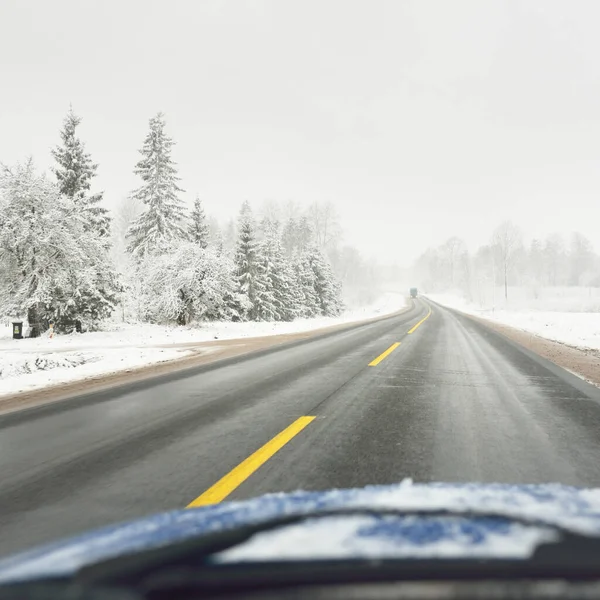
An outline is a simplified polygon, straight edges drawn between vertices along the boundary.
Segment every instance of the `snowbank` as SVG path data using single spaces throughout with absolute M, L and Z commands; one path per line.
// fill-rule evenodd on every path
M 336 325 L 355 322 L 395 312 L 407 305 L 405 295 L 397 292 L 388 292 L 371 306 L 347 311 L 340 317 L 330 318 L 300 319 L 290 323 L 273 322 L 249 323 L 218 322 L 201 324 L 196 327 L 172 327 L 144 324 L 107 324 L 106 331 L 50 337 L 46 335 L 35 339 L 13 340 L 11 327 L 0 326 L 0 395 L 9 394 L 116 372 L 184 357 L 192 352 L 188 346 L 214 340 L 236 339 L 295 333 L 314 330 Z M 210 348 L 203 347 L 202 353 L 210 352 Z
M 0 380 L 25 374 L 30 374 L 40 371 L 46 371 L 58 368 L 71 368 L 80 366 L 88 362 L 93 362 L 99 358 L 92 355 L 88 356 L 83 353 L 49 353 L 41 355 L 35 354 L 7 353 L 2 356 L 0 364 Z
M 525 309 L 519 310 L 495 309 L 491 307 L 481 307 L 468 302 L 456 294 L 428 294 L 428 297 L 442 305 L 456 309 L 529 332 L 551 340 L 582 348 L 600 349 L 600 313 L 592 312 L 579 312 Z M 574 307 L 573 304 L 563 303 L 564 306 Z
M 111 348 L 103 351 L 43 353 L 27 352 L 21 353 L 0 351 L 0 396 L 46 387 L 51 385 L 86 379 L 184 357 L 191 352 L 180 349 L 156 348 L 129 348 L 120 350 Z

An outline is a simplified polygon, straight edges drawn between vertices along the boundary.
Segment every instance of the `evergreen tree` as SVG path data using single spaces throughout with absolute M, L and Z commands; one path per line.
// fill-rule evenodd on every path
M 272 277 L 273 265 L 270 260 L 270 257 L 261 254 L 262 247 L 258 245 L 257 262 L 257 275 L 254 286 L 255 292 L 253 307 L 251 315 L 254 320 L 261 321 L 272 321 L 281 320 L 281 314 L 277 309 L 275 296 L 274 281 Z
M 239 293 L 246 297 L 250 305 L 246 317 L 250 320 L 270 320 L 275 311 L 272 302 L 272 298 L 267 279 L 265 265 L 260 256 L 256 237 L 254 221 L 249 203 L 245 202 L 242 207 L 240 214 L 238 228 L 239 233 L 234 258 L 238 288 Z
M 341 286 L 334 276 L 333 271 L 330 265 L 318 248 L 315 247 L 307 252 L 307 258 L 314 275 L 314 289 L 318 302 L 320 313 L 324 316 L 337 316 L 342 312 L 343 306 L 341 298 Z
M 298 223 L 296 241 L 296 246 L 297 250 L 302 252 L 309 249 L 314 240 L 314 235 L 308 216 L 302 216 Z
M 308 256 L 305 252 L 295 256 L 293 264 L 300 297 L 300 316 L 304 318 L 311 318 L 320 315 L 320 310 L 319 299 L 315 291 L 316 283 L 315 274 Z
M 206 249 L 209 244 L 209 237 L 210 233 L 204 209 L 200 198 L 197 196 L 194 203 L 194 207 L 190 216 L 189 235 L 191 241 L 198 244 L 201 248 Z
M 224 239 L 220 229 L 215 229 L 211 228 L 211 240 L 210 244 L 216 251 L 217 255 L 221 256 L 226 254 L 225 250 Z
M 60 193 L 72 199 L 84 218 L 85 226 L 87 231 L 93 231 L 108 241 L 110 234 L 110 217 L 107 209 L 101 206 L 103 193 L 90 194 L 91 181 L 95 177 L 98 165 L 92 161 L 90 154 L 85 151 L 85 146 L 77 134 L 77 128 L 82 119 L 76 115 L 71 107 L 64 120 L 60 135 L 63 143 L 52 150 L 52 154 L 58 165 L 52 169 L 57 178 Z
M 259 235 L 262 242 L 269 237 L 275 235 L 279 235 L 279 221 L 272 216 L 268 214 L 261 219 L 259 226 Z
M 313 232 L 308 217 L 304 216 L 299 219 L 290 217 L 286 223 L 282 233 L 282 243 L 288 258 L 295 254 L 304 252 L 309 248 L 313 240 Z
M 51 152 L 58 165 L 52 170 L 57 178 L 60 193 L 71 200 L 75 207 L 73 218 L 77 215 L 86 235 L 90 276 L 96 278 L 94 282 L 78 290 L 74 297 L 70 297 L 69 286 L 64 289 L 57 289 L 54 294 L 55 299 L 62 296 L 69 298 L 69 311 L 60 310 L 62 320 L 84 320 L 93 323 L 109 315 L 121 288 L 114 269 L 109 258 L 109 252 L 111 247 L 110 230 L 111 221 L 107 210 L 101 206 L 102 193 L 90 194 L 91 183 L 96 174 L 97 164 L 92 162 L 90 154 L 85 151 L 85 146 L 77 134 L 77 128 L 81 121 L 71 108 L 65 118 L 61 132 L 62 145 L 58 146 Z M 56 324 L 60 329 L 60 321 Z M 76 285 L 73 280 L 70 285 Z
M 223 254 L 224 250 L 224 242 L 222 230 L 218 220 L 214 216 L 207 218 L 208 236 L 208 246 L 217 249 L 220 254 Z
M 134 256 L 140 258 L 149 253 L 159 253 L 166 250 L 174 241 L 186 239 L 187 234 L 184 228 L 185 209 L 178 194 L 183 191 L 178 185 L 179 178 L 175 164 L 171 157 L 171 152 L 174 142 L 165 132 L 165 121 L 162 113 L 158 113 L 150 122 L 150 130 L 140 151 L 142 158 L 136 165 L 135 172 L 142 180 L 142 185 L 132 193 L 133 197 L 143 203 L 146 208 L 140 216 L 130 227 L 128 233 L 129 244 L 128 249 Z
M 287 256 L 290 257 L 292 256 L 297 248 L 297 229 L 298 227 L 296 219 L 294 217 L 290 217 L 285 224 L 282 234 L 282 244 Z
M 235 251 L 237 243 L 237 235 L 236 224 L 234 219 L 230 219 L 227 224 L 223 232 L 223 237 L 224 251 L 232 255 Z
M 265 272 L 271 293 L 275 320 L 284 321 L 291 321 L 302 314 L 302 294 L 294 271 L 290 262 L 286 259 L 280 238 L 277 231 L 271 231 L 261 246 L 261 254 L 264 258 Z
M 39 330 L 45 330 L 50 322 L 54 322 L 60 331 L 77 320 L 92 328 L 99 319 L 107 317 L 113 311 L 119 287 L 102 239 L 99 235 L 90 235 L 87 222 L 78 210 L 73 199 L 60 193 L 57 186 L 35 172 L 30 161 L 13 169 L 4 169 L 0 178 L 0 191 L 5 203 L 0 215 L 0 259 L 2 279 L 0 283 L 0 304 L 7 313 L 27 315 L 30 326 Z

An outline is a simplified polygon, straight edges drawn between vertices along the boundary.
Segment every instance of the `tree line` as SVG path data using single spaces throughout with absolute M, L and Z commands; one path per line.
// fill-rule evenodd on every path
M 73 327 L 93 329 L 119 307 L 132 318 L 148 322 L 185 324 L 205 320 L 289 321 L 299 317 L 336 316 L 342 311 L 341 282 L 348 275 L 336 276 L 332 262 L 340 267 L 357 258 L 351 247 L 339 247 L 340 227 L 331 205 L 313 205 L 306 211 L 295 211 L 282 220 L 277 207 L 257 215 L 249 203 L 243 202 L 236 220 L 221 228 L 207 217 L 202 201 L 197 196 L 191 211 L 186 210 L 176 164 L 171 156 L 175 141 L 167 134 L 164 114 L 153 116 L 134 171 L 141 183 L 125 200 L 117 213 L 116 226 L 103 204 L 103 195 L 92 190 L 97 168 L 76 130 L 82 120 L 71 109 L 64 120 L 60 142 L 52 152 L 55 163 L 51 177 L 36 171 L 32 159 L 11 167 L 2 165 L 0 176 L 0 304 L 3 315 L 26 316 L 35 336 L 53 324 L 57 331 L 70 331 Z
M 474 252 L 469 252 L 464 241 L 457 237 L 451 237 L 439 246 L 427 249 L 415 262 L 414 271 L 424 289 L 434 292 L 454 289 L 462 291 L 469 300 L 474 300 L 478 290 L 486 284 L 502 287 L 505 302 L 509 299 L 511 286 L 530 286 L 535 294 L 543 287 L 566 286 L 600 286 L 600 259 L 596 253 L 590 240 L 577 231 L 567 238 L 556 232 L 543 239 L 533 239 L 527 244 L 520 228 L 510 221 L 505 221 L 494 230 L 488 243 L 481 246 Z

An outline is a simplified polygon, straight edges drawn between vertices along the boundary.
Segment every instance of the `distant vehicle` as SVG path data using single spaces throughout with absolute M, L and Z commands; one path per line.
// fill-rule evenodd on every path
M 600 501 L 594 491 L 557 486 L 528 486 L 456 484 L 403 484 L 324 492 L 295 492 L 156 515 L 131 523 L 120 524 L 8 558 L 0 560 L 0 598 L 81 598 L 190 599 L 212 597 L 294 598 L 359 597 L 369 599 L 388 598 L 391 584 L 403 598 L 516 598 L 546 600 L 563 597 L 596 599 L 600 583 Z
M 416 287 L 414 287 L 410 289 L 410 297 L 412 298 L 416 298 L 418 294 L 418 291 Z

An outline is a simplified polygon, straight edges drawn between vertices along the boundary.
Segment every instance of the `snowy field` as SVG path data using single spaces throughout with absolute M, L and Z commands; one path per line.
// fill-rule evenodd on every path
M 429 298 L 440 304 L 529 332 L 545 338 L 581 348 L 600 349 L 600 312 L 592 312 L 600 310 L 600 290 L 596 288 L 550 288 L 538 290 L 537 297 L 532 297 L 518 287 L 515 291 L 509 289 L 509 308 L 495 307 L 492 302 L 468 302 L 458 293 L 428 294 Z
M 514 311 L 522 311 L 526 310 L 556 312 L 583 312 L 587 313 L 600 312 L 600 288 L 596 287 L 561 286 L 550 287 L 532 286 L 511 286 L 509 290 L 508 301 L 505 301 L 503 286 L 478 285 L 471 291 L 472 303 L 481 309 L 504 309 Z M 454 295 L 462 295 L 458 293 Z
M 47 335 L 34 339 L 13 340 L 10 324 L 4 321 L 0 326 L 0 396 L 103 375 L 185 357 L 192 353 L 190 345 L 216 340 L 240 339 L 303 332 L 373 318 L 398 311 L 406 305 L 405 294 L 398 292 L 387 292 L 370 306 L 346 311 L 342 316 L 334 318 L 301 319 L 290 323 L 278 322 L 204 323 L 194 327 L 172 327 L 144 324 L 107 323 L 104 331 L 83 334 L 57 335 L 51 338 Z M 202 354 L 210 352 L 211 347 L 203 347 Z

